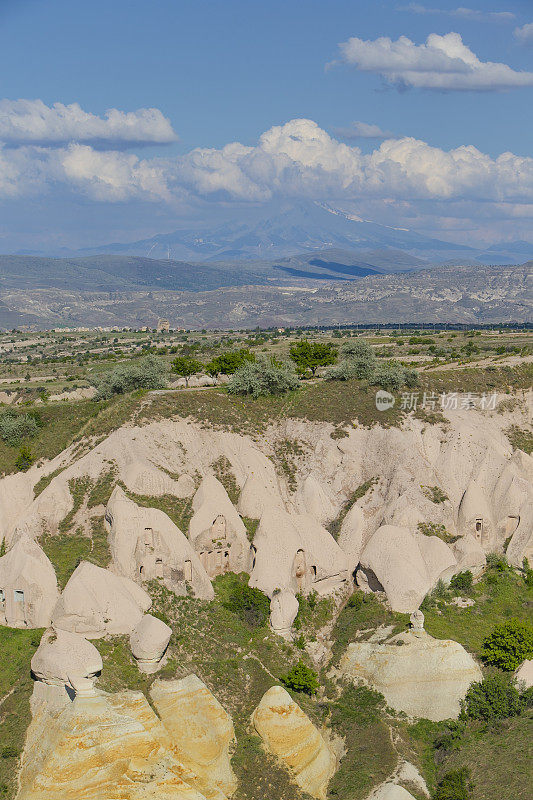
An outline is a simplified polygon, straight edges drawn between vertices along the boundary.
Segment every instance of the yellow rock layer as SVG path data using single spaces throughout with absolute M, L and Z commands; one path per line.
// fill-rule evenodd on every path
M 167 734 L 143 695 L 137 692 L 122 692 L 115 695 L 101 695 L 89 698 L 78 698 L 52 712 L 46 701 L 36 706 L 28 733 L 20 777 L 18 800 L 145 800 L 157 797 L 157 800 L 205 800 L 204 796 L 189 784 L 190 774 L 169 751 Z
M 172 751 L 179 760 L 199 778 L 193 785 L 201 791 L 208 800 L 221 800 L 232 795 L 238 785 L 230 764 L 229 749 L 234 739 L 234 730 L 231 718 L 205 685 L 196 675 L 190 675 L 183 679 L 167 681 L 155 681 L 151 689 L 150 694 L 158 714 L 170 737 Z
M 318 800 L 325 800 L 327 785 L 336 768 L 336 757 L 319 732 L 299 706 L 294 702 L 286 690 L 279 686 L 274 686 L 266 692 L 253 715 L 253 722 L 267 749 L 282 761 L 291 771 L 298 786 Z

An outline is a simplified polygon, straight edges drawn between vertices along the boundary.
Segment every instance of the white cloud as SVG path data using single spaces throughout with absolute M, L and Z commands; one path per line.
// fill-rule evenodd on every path
M 335 134 L 344 139 L 352 140 L 353 139 L 381 139 L 394 138 L 391 132 L 382 130 L 378 125 L 355 120 L 350 126 L 344 127 L 339 127 L 334 129 Z
M 437 219 L 456 220 L 457 227 L 484 220 L 485 230 L 505 227 L 512 235 L 513 225 L 525 226 L 533 213 L 533 159 L 506 152 L 494 159 L 471 145 L 445 150 L 410 137 L 385 140 L 370 153 L 363 153 L 359 147 L 335 139 L 310 119 L 296 119 L 265 131 L 253 147 L 231 142 L 221 148 L 198 148 L 180 157 L 144 159 L 132 154 L 115 151 L 102 151 L 80 144 L 49 148 L 30 146 L 0 149 L 0 196 L 8 203 L 18 198 L 47 194 L 55 199 L 82 196 L 99 203 L 151 202 L 170 209 L 177 204 L 192 206 L 199 203 L 262 203 L 274 198 L 315 200 L 359 208 L 365 217 L 408 227 L 410 218 L 417 229 L 424 229 L 424 220 L 433 225 Z
M 514 31 L 514 35 L 518 41 L 522 44 L 530 45 L 533 44 L 533 23 L 527 23 L 521 27 L 517 27 Z
M 429 34 L 425 44 L 418 45 L 403 35 L 396 42 L 387 37 L 381 37 L 371 42 L 354 37 L 339 45 L 342 60 L 360 70 L 379 74 L 388 82 L 398 86 L 424 88 L 440 90 L 469 90 L 488 91 L 533 86 L 533 72 L 516 71 L 504 63 L 482 62 L 463 42 L 460 34 L 452 32 L 445 35 Z
M 125 112 L 113 108 L 106 111 L 103 117 L 96 116 L 83 110 L 77 103 L 66 105 L 59 103 L 48 106 L 40 100 L 5 100 L 0 100 L 0 141 L 13 146 L 28 144 L 59 146 L 74 142 L 116 148 L 153 144 L 166 144 L 176 141 L 177 137 L 169 121 L 160 110 L 154 108 Z
M 470 20 L 486 22 L 511 22 L 517 17 L 514 13 L 506 11 L 492 11 L 484 12 L 479 10 L 466 7 L 459 7 L 452 9 L 430 8 L 418 3 L 413 2 L 405 6 L 401 6 L 398 10 L 411 12 L 422 15 L 431 15 L 435 14 Z

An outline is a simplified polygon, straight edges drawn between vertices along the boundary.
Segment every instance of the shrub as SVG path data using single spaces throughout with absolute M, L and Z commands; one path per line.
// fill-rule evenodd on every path
M 376 354 L 373 348 L 364 340 L 348 341 L 342 345 L 341 351 L 344 358 L 351 366 L 354 371 L 354 377 L 361 379 L 370 379 L 376 368 L 377 360 Z
M 249 587 L 246 582 L 235 581 L 230 588 L 227 598 L 223 603 L 224 607 L 236 614 L 247 624 L 252 627 L 263 627 L 266 623 L 269 617 L 270 611 L 270 601 L 268 597 L 258 589 L 253 587 Z
M 329 369 L 324 376 L 326 380 L 348 380 L 359 377 L 357 365 L 346 359 Z
M 246 362 L 235 372 L 228 385 L 228 392 L 232 394 L 251 396 L 255 398 L 270 395 L 281 395 L 291 390 L 298 388 L 300 382 L 292 366 L 285 362 L 277 362 L 272 359 L 259 359 L 254 362 Z
M 457 591 L 462 591 L 467 592 L 471 590 L 473 585 L 473 576 L 471 570 L 467 570 L 458 573 L 453 576 L 450 582 L 450 588 Z
M 522 569 L 525 583 L 528 588 L 533 588 L 533 569 L 530 567 L 528 559 L 525 556 L 522 563 Z
M 1 756 L 3 759 L 12 758 L 16 758 L 19 756 L 19 752 L 17 748 L 13 745 L 7 745 L 2 748 L 1 752 Z
M 397 363 L 391 362 L 378 366 L 369 379 L 373 386 L 377 386 L 387 391 L 392 392 L 400 390 L 405 382 L 405 371 L 403 367 Z
M 35 460 L 35 458 L 31 452 L 30 448 L 27 446 L 22 446 L 19 452 L 19 454 L 15 462 L 17 470 L 25 472 L 31 467 Z
M 509 566 L 505 556 L 497 553 L 490 553 L 486 555 L 487 568 L 501 573 L 508 571 Z
M 520 714 L 523 708 L 523 704 L 520 695 L 513 678 L 500 673 L 496 673 L 479 682 L 474 683 L 470 686 L 462 703 L 462 710 L 461 714 L 463 718 L 488 720 L 506 718 Z
M 303 661 L 299 660 L 297 664 L 291 668 L 287 674 L 279 679 L 288 688 L 294 691 L 312 695 L 316 694 L 319 684 L 317 673 L 312 669 L 306 665 Z
M 472 785 L 468 768 L 465 767 L 446 773 L 439 783 L 433 796 L 433 800 L 469 800 L 472 796 Z
M 507 671 L 513 671 L 521 664 L 523 660 L 533 658 L 533 627 L 517 620 L 510 620 L 509 622 L 496 626 L 492 632 L 484 639 L 481 654 L 483 659 L 486 663 Z
M 166 374 L 167 370 L 165 364 L 158 358 L 150 355 L 133 364 L 121 364 L 113 370 L 103 375 L 96 384 L 97 390 L 97 399 L 107 399 L 116 394 L 121 394 L 140 389 L 152 390 L 164 388 L 166 384 Z
M 5 443 L 11 446 L 16 446 L 20 444 L 23 439 L 36 435 L 39 429 L 39 423 L 35 416 L 28 414 L 18 414 L 12 409 L 8 409 L 0 414 L 0 436 Z
M 364 601 L 364 597 L 363 592 L 359 591 L 355 591 L 350 597 L 347 602 L 347 607 L 352 608 L 356 611 L 360 609 Z

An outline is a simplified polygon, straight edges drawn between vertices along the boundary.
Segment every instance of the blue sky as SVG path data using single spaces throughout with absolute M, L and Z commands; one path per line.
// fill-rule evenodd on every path
M 123 0 L 83 2 L 79 0 L 0 0 L 0 62 L 3 79 L 0 115 L 0 251 L 41 250 L 134 240 L 199 220 L 205 222 L 275 199 L 325 199 L 370 219 L 460 241 L 530 238 L 533 213 L 533 9 L 530 1 L 382 2 L 375 0 L 210 0 Z

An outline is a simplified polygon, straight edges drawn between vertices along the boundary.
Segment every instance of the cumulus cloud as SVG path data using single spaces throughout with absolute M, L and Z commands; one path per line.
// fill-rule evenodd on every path
M 350 126 L 342 127 L 338 127 L 334 129 L 335 134 L 344 139 L 352 140 L 359 139 L 383 139 L 394 138 L 391 132 L 382 130 L 378 125 L 355 120 Z
M 400 87 L 411 87 L 441 90 L 467 90 L 488 91 L 533 86 L 533 72 L 516 71 L 506 64 L 482 61 L 464 44 L 460 34 L 452 32 L 444 35 L 430 34 L 424 44 L 418 45 L 403 35 L 396 42 L 387 37 L 381 37 L 375 40 L 364 40 L 354 37 L 339 45 L 342 62 L 355 66 L 358 70 L 380 74 L 387 82 Z
M 14 100 L 2 99 L 0 103 L 0 141 L 11 146 L 17 146 L 30 144 L 52 146 L 59 146 L 74 142 L 89 144 L 93 146 L 121 149 L 126 147 L 159 144 L 166 144 L 176 141 L 177 137 L 168 119 L 157 108 L 141 109 L 131 112 L 126 112 L 113 108 L 106 111 L 103 118 L 87 112 L 76 103 L 66 105 L 59 103 L 48 106 L 40 100 Z
M 392 224 L 409 226 L 410 217 L 420 230 L 424 219 L 457 219 L 457 225 L 468 219 L 495 219 L 523 225 L 533 211 L 533 159 L 506 152 L 494 159 L 471 145 L 444 150 L 411 137 L 385 140 L 371 152 L 365 153 L 355 145 L 339 141 L 309 119 L 296 119 L 265 131 L 253 147 L 231 142 L 221 148 L 198 148 L 174 158 L 143 158 L 119 151 L 102 151 L 83 144 L 47 148 L 31 146 L 0 149 L 0 195 L 5 202 L 46 193 L 55 198 L 67 195 L 87 197 L 98 203 L 152 202 L 171 208 L 175 204 L 192 206 L 199 203 L 261 203 L 276 199 L 307 199 L 364 209 L 365 216 L 385 220 L 388 213 Z
M 490 11 L 486 12 L 466 7 L 459 7 L 452 9 L 430 8 L 414 2 L 405 6 L 401 6 L 398 10 L 411 12 L 422 15 L 429 15 L 436 14 L 449 16 L 462 19 L 486 22 L 512 22 L 517 16 L 512 12 L 504 11 Z
M 520 27 L 515 28 L 514 33 L 515 38 L 522 44 L 529 45 L 533 45 L 533 23 L 528 23 Z

